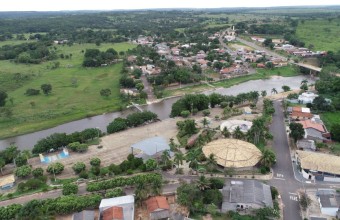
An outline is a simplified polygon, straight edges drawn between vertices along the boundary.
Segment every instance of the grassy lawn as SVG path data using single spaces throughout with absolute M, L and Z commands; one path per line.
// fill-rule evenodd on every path
M 325 124 L 328 130 L 330 130 L 332 125 L 335 124 L 340 124 L 340 111 L 336 111 L 338 112 L 329 112 L 323 113 L 321 114 L 321 118 Z
M 60 67 L 56 69 L 50 69 L 55 61 L 47 62 L 37 65 L 32 65 L 18 64 L 7 61 L 0 61 L 1 70 L 0 75 L 0 79 L 4 76 L 10 80 L 0 81 L 0 87 L 8 86 L 8 94 L 13 100 L 13 104 L 7 101 L 6 106 L 13 110 L 13 114 L 11 118 L 4 118 L 0 119 L 0 136 L 2 138 L 31 132 L 55 126 L 70 121 L 111 111 L 119 110 L 124 104 L 120 99 L 119 86 L 120 71 L 122 67 L 121 63 L 105 67 L 93 68 L 84 68 L 81 66 L 83 59 L 83 55 L 82 50 L 89 48 L 97 48 L 101 50 L 105 50 L 111 47 L 118 51 L 124 51 L 135 46 L 127 43 L 119 43 L 115 44 L 103 44 L 98 47 L 93 44 L 76 44 L 70 47 L 68 46 L 56 45 L 58 54 L 72 54 L 72 59 L 57 59 L 60 63 Z M 23 95 L 28 88 L 40 89 L 40 84 L 49 83 L 52 85 L 52 93 L 47 96 L 41 94 L 37 96 L 29 96 Z M 12 77 L 13 73 L 31 74 L 30 79 L 17 86 Z M 102 88 L 111 88 L 112 95 L 106 98 L 101 97 L 99 93 Z M 77 80 L 77 85 L 73 86 L 71 82 Z
M 290 77 L 300 75 L 299 70 L 294 66 L 288 66 L 284 67 L 271 69 L 257 69 L 257 72 L 264 75 L 269 75 L 271 76 L 276 75 L 286 77 Z
M 314 50 L 324 50 L 328 51 L 329 50 L 336 51 L 340 50 L 340 43 L 339 39 L 340 33 L 340 25 L 339 27 L 340 18 L 336 18 L 330 22 L 326 19 L 308 20 L 304 22 L 304 24 L 299 23 L 296 33 L 299 39 L 305 42 L 307 48 L 310 44 L 314 45 Z

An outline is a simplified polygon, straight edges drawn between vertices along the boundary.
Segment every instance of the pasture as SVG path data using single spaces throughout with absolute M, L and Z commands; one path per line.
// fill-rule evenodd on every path
M 335 19 L 329 21 L 329 20 L 325 19 L 307 20 L 302 23 L 300 22 L 297 28 L 296 34 L 298 38 L 304 42 L 306 47 L 310 45 L 314 46 L 313 50 L 337 51 L 340 50 L 340 43 L 339 39 L 340 33 L 340 18 Z
M 111 47 L 118 51 L 125 51 L 136 46 L 125 42 L 115 44 L 102 44 L 99 46 L 92 44 L 76 44 L 72 46 L 62 45 L 55 45 L 58 55 L 62 54 L 67 55 L 72 54 L 72 58 L 68 59 L 61 59 L 45 62 L 41 64 L 20 64 L 8 61 L 0 61 L 1 68 L 0 77 L 0 84 L 1 88 L 7 88 L 7 92 L 9 97 L 5 106 L 12 110 L 12 117 L 4 117 L 0 118 L 0 137 L 8 137 L 43 129 L 55 126 L 70 121 L 111 111 L 117 111 L 125 105 L 120 98 L 119 85 L 120 72 L 122 68 L 122 62 L 104 67 L 92 68 L 85 68 L 81 66 L 85 49 L 93 48 L 97 48 L 103 51 Z M 48 95 L 43 95 L 42 90 L 38 96 L 28 96 L 24 94 L 28 88 L 39 89 L 41 85 L 47 83 L 52 84 L 52 92 Z M 112 94 L 108 97 L 101 97 L 100 90 L 106 88 L 111 89 Z M 16 73 L 20 73 L 23 79 L 18 81 L 15 77 Z M 53 66 L 56 61 L 60 62 L 60 67 L 53 69 Z

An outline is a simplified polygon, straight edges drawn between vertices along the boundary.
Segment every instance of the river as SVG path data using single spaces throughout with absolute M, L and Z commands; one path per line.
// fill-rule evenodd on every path
M 66 123 L 52 128 L 27 134 L 5 139 L 0 141 L 0 150 L 3 150 L 11 144 L 15 144 L 21 150 L 27 149 L 31 150 L 37 141 L 54 133 L 70 133 L 83 130 L 87 128 L 98 128 L 106 132 L 106 127 L 115 117 L 123 117 L 137 110 L 131 108 L 120 112 L 108 113 Z M 294 77 L 275 77 L 265 80 L 254 80 L 243 83 L 227 88 L 217 88 L 217 89 L 204 92 L 206 94 L 210 94 L 214 92 L 226 95 L 235 95 L 252 91 L 259 91 L 266 90 L 269 95 L 273 87 L 279 92 L 283 91 L 281 90 L 282 85 L 286 85 L 293 89 L 298 89 L 302 80 L 307 78 L 303 76 L 296 76 Z M 180 98 L 178 96 L 174 98 L 169 98 L 157 103 L 141 106 L 142 109 L 154 112 L 158 115 L 160 119 L 164 119 L 169 118 L 172 104 Z

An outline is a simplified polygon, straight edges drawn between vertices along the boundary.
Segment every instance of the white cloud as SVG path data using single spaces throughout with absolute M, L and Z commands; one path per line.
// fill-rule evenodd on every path
M 339 5 L 339 0 L 325 0 L 321 1 L 317 0 L 278 0 L 274 1 L 262 0 L 242 0 L 238 1 L 222 0 L 170 0 L 166 1 L 160 0 L 97 0 L 53 0 L 10 0 L 3 4 L 2 3 L 0 10 L 3 11 L 47 11 L 70 10 L 103 10 L 126 9 L 136 9 L 159 8 L 208 8 L 231 7 L 259 7 L 282 6 L 312 5 Z

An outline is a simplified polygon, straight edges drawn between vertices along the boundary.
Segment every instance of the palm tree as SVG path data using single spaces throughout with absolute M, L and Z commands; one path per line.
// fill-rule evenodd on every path
M 147 187 L 143 181 L 141 181 L 136 185 L 134 194 L 135 194 L 136 199 L 139 203 L 140 207 L 142 205 L 142 201 L 149 197 L 149 192 L 147 188 Z
M 29 160 L 28 162 L 29 157 L 30 159 L 32 155 L 31 152 L 32 151 L 27 150 L 24 150 L 20 153 L 26 158 L 27 162 L 28 165 Z
M 271 167 L 274 163 L 275 165 L 276 159 L 275 153 L 272 150 L 266 149 L 265 148 L 262 152 L 262 155 L 260 160 L 260 164 L 266 167 Z
M 174 162 L 177 166 L 177 170 L 179 167 L 179 165 L 183 165 L 184 156 L 182 152 L 177 152 L 176 154 L 175 152 L 174 158 Z
M 6 164 L 6 163 L 4 159 L 0 157 L 0 168 L 2 175 L 3 173 L 3 168 Z
M 161 159 L 162 163 L 164 166 L 167 162 L 168 160 L 169 162 L 170 156 L 169 150 L 165 150 L 162 152 Z
M 264 97 L 267 95 L 267 91 L 266 90 L 262 90 L 264 91 L 261 91 L 261 96 Z
M 230 131 L 226 128 L 228 127 L 224 127 L 222 133 L 225 138 L 229 138 L 231 134 Z
M 233 133 L 233 138 L 238 139 L 243 139 L 244 135 L 239 126 L 237 126 Z
M 204 128 L 209 124 L 209 121 L 205 116 L 201 122 L 202 123 Z
M 206 164 L 208 168 L 208 170 L 212 171 L 211 172 L 212 175 L 212 172 L 217 165 L 217 161 L 215 156 L 214 154 L 210 154 L 208 158 L 207 157 L 207 162 Z
M 272 88 L 271 93 L 274 94 L 278 94 L 277 90 L 274 88 Z
M 202 176 L 200 176 L 198 180 L 196 182 L 197 187 L 201 190 L 199 191 L 203 191 L 210 188 L 210 181 L 207 179 L 206 178 L 203 174 Z

